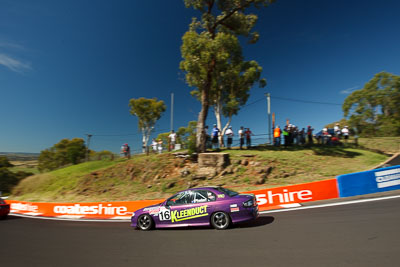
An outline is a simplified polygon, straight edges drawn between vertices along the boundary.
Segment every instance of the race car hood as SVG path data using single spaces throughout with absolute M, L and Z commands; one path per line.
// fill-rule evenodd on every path
M 148 212 L 160 209 L 161 205 L 161 203 L 159 203 L 159 204 L 148 206 L 140 209 L 136 211 L 135 212 L 135 213 L 139 213 Z

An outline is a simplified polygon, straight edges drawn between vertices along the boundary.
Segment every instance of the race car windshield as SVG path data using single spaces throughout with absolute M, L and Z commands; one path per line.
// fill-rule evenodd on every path
M 230 190 L 222 187 L 218 187 L 217 190 L 231 197 L 238 195 L 239 193 Z
M 192 196 L 192 192 L 188 191 L 182 191 L 184 192 L 180 192 L 169 198 L 166 203 L 167 206 L 181 205 L 190 204 L 191 202 Z

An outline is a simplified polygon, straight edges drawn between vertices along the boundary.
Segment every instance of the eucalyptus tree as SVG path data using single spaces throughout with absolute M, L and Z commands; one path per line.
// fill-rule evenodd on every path
M 348 96 L 345 100 L 342 107 L 344 112 L 344 116 L 349 118 L 349 122 L 357 131 L 361 136 L 375 136 L 379 135 L 384 136 L 400 136 L 400 76 L 385 72 L 380 72 L 375 75 L 363 88 L 355 91 Z
M 256 81 L 259 81 L 259 86 L 263 88 L 266 84 L 265 79 L 260 79 L 262 68 L 254 61 L 243 61 L 236 65 L 233 63 L 229 64 L 227 71 L 220 73 L 220 79 L 217 85 L 221 90 L 212 90 L 213 93 L 212 98 L 214 112 L 218 128 L 222 129 L 219 139 L 221 145 L 224 145 L 223 138 L 226 130 L 230 124 L 233 116 L 238 114 L 241 106 L 245 105 L 250 95 L 249 92 L 251 88 Z M 221 114 L 228 119 L 224 126 L 222 126 L 221 119 Z
M 199 11 L 201 15 L 201 19 L 193 18 L 188 30 L 182 37 L 183 43 L 181 47 L 182 60 L 179 67 L 185 72 L 185 79 L 189 86 L 197 88 L 195 93 L 200 100 L 202 106 L 197 119 L 196 145 L 197 151 L 204 152 L 206 139 L 204 128 L 209 109 L 211 105 L 225 103 L 227 107 L 229 102 L 235 107 L 233 95 L 227 102 L 226 91 L 229 91 L 230 86 L 226 84 L 229 80 L 224 75 L 235 73 L 235 69 L 240 71 L 244 64 L 241 47 L 238 37 L 242 36 L 248 39 L 250 43 L 254 43 L 259 39 L 259 34 L 252 30 L 257 20 L 256 14 L 246 14 L 245 11 L 252 7 L 259 8 L 269 5 L 274 0 L 184 0 L 185 5 Z M 215 101 L 216 97 L 220 97 L 220 101 Z M 240 75 L 244 73 L 239 72 Z
M 148 142 L 150 135 L 154 128 L 156 123 L 160 118 L 162 114 L 166 110 L 166 106 L 162 100 L 158 101 L 157 102 L 157 98 L 147 99 L 142 97 L 137 99 L 131 99 L 129 104 L 130 108 L 130 113 L 138 118 L 138 127 L 142 133 L 142 137 L 143 153 L 145 153 Z
M 87 149 L 85 142 L 82 138 L 74 138 L 70 140 L 66 138 L 61 140 L 48 149 L 42 150 L 39 156 L 38 161 L 38 168 L 40 172 L 52 170 L 65 166 L 69 164 L 77 164 L 83 161 L 85 157 Z

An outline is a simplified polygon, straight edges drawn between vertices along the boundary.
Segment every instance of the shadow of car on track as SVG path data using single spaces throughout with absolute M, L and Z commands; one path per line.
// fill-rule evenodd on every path
M 8 220 L 6 221 L 10 220 L 23 219 L 22 217 L 10 215 L 6 215 L 8 216 L 5 218 L 0 219 L 1 220 L 3 221 Z
M 241 228 L 250 228 L 263 226 L 269 224 L 270 224 L 275 220 L 274 217 L 270 216 L 260 216 L 260 217 L 255 220 L 255 221 L 243 223 L 239 223 L 232 226 L 232 225 L 227 229 L 225 230 L 231 230 Z M 196 226 L 198 227 L 193 226 L 191 227 L 161 228 L 155 229 L 158 231 L 172 231 L 203 230 L 212 230 L 214 231 L 215 229 L 209 226 Z M 135 229 L 135 230 L 140 231 L 139 229 Z
M 243 223 L 241 224 L 234 225 L 232 228 L 247 228 L 258 227 L 273 223 L 275 219 L 274 217 L 270 216 L 260 216 L 256 221 Z

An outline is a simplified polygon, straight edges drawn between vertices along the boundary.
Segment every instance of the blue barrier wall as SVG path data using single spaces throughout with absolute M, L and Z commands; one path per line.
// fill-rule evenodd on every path
M 367 194 L 387 191 L 400 189 L 400 165 L 395 166 L 368 171 L 356 173 L 341 175 L 337 177 L 339 192 L 340 197 L 346 197 Z

